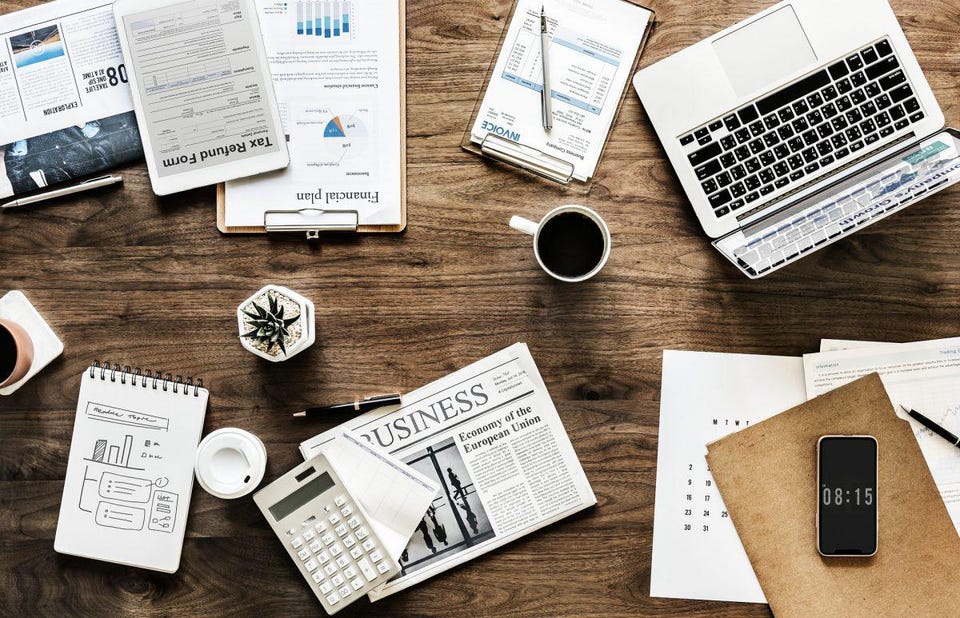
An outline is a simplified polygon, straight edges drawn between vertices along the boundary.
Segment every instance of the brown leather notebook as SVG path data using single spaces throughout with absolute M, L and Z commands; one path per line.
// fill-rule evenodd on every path
M 898 417 L 878 375 L 873 374 L 708 445 L 708 464 L 773 613 L 779 616 L 957 616 L 960 606 L 960 540 L 908 423 Z M 878 552 L 871 558 L 824 558 L 817 552 L 816 515 L 816 447 L 819 437 L 829 434 L 869 434 L 878 439 Z

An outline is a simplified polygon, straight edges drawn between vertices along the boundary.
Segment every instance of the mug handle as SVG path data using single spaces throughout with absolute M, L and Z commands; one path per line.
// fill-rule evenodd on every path
M 516 230 L 534 237 L 539 229 L 539 224 L 519 216 L 513 216 L 509 223 L 510 227 Z

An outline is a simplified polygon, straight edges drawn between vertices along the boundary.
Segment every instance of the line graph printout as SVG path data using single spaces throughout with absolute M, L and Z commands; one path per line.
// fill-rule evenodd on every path
M 805 355 L 804 362 L 807 397 L 812 398 L 873 372 L 879 373 L 892 401 L 892 412 L 909 422 L 933 477 L 955 526 L 960 534 L 960 450 L 934 434 L 900 410 L 900 405 L 917 410 L 955 434 L 960 434 L 960 337 L 932 341 L 853 349 Z
M 802 359 L 792 357 L 664 351 L 663 363 L 651 582 L 651 596 L 662 597 L 762 603 L 766 601 L 747 556 L 715 485 L 706 462 L 707 444 L 802 403 L 804 399 Z

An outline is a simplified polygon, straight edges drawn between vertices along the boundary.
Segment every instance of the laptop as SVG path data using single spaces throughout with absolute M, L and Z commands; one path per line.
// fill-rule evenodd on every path
M 960 140 L 956 131 L 943 128 L 944 116 L 887 0 L 787 0 L 636 73 L 633 84 L 705 232 L 718 250 L 751 279 L 771 273 L 960 180 Z

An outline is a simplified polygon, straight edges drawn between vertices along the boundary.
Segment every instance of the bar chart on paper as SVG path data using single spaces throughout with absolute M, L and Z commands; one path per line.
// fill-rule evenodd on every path
M 327 38 L 352 39 L 355 33 L 354 29 L 353 4 L 352 0 L 297 0 L 296 5 L 296 34 L 302 36 L 310 36 Z

